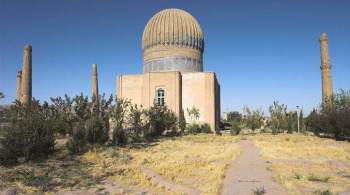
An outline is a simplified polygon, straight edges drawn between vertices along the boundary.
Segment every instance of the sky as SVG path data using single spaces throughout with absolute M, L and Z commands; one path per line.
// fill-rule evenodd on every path
M 221 88 L 221 111 L 241 111 L 244 104 L 253 108 L 261 107 L 266 112 L 274 100 L 286 104 L 291 111 L 298 105 L 302 107 L 306 113 L 318 106 L 321 101 L 321 83 L 319 38 L 322 32 L 328 32 L 330 59 L 333 66 L 332 70 L 334 90 L 350 90 L 350 0 L 282 0 L 203 0 L 199 1 L 189 0 L 74 0 L 30 0 L 0 0 L 0 91 L 4 92 L 6 97 L 0 100 L 0 104 L 8 104 L 14 101 L 16 93 L 16 73 L 22 67 L 23 49 L 24 44 L 31 44 L 33 48 L 33 97 L 43 101 L 66 94 L 72 96 L 82 93 L 91 96 L 91 75 L 93 62 L 98 64 L 99 87 L 100 93 L 115 94 L 117 76 L 123 74 L 142 74 L 142 57 L 141 40 L 144 27 L 150 18 L 159 11 L 166 8 L 178 8 L 186 10 L 196 18 L 204 33 L 205 44 L 204 59 L 204 71 L 216 71 Z

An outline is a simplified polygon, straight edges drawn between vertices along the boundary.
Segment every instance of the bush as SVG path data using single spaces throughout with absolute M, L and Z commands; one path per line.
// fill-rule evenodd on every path
M 127 143 L 127 139 L 126 134 L 123 128 L 126 118 L 126 113 L 128 108 L 129 108 L 130 103 L 131 102 L 121 98 L 116 98 L 116 103 L 112 111 L 111 117 L 114 124 L 112 135 L 112 144 L 115 145 L 120 145 L 125 144 Z
M 87 133 L 86 137 L 88 142 L 92 144 L 99 143 L 104 143 L 107 139 L 108 141 L 108 135 L 105 134 L 106 130 L 104 128 L 104 122 L 100 117 L 93 115 L 91 118 L 86 121 L 86 129 Z
M 85 123 L 82 121 L 78 121 L 80 122 L 75 123 L 71 134 L 67 143 L 67 147 L 69 150 L 71 154 L 77 153 L 83 151 L 84 147 L 86 144 L 86 134 Z
M 285 104 L 281 104 L 277 101 L 274 101 L 272 105 L 269 108 L 270 115 L 271 117 L 271 121 L 269 122 L 269 126 L 272 130 L 273 134 L 276 134 L 280 132 L 283 132 L 283 129 L 287 129 L 288 124 L 287 115 L 287 107 Z
M 241 126 L 242 126 L 240 122 L 238 121 L 232 121 L 231 123 L 230 134 L 233 135 L 237 135 L 239 134 L 241 130 Z
M 27 104 L 25 106 L 18 102 L 11 106 L 7 114 L 9 125 L 1 130 L 2 134 L 0 142 L 1 147 L 0 154 L 0 164 L 11 164 L 17 162 L 17 158 L 23 157 L 26 161 L 38 158 L 39 157 L 45 156 L 53 151 L 55 143 L 54 134 L 52 127 L 53 122 L 53 113 L 46 102 L 41 105 L 39 101 L 34 99 Z
M 149 136 L 159 136 L 163 134 L 166 130 L 173 131 L 175 131 L 177 126 L 177 118 L 174 112 L 173 112 L 166 106 L 159 106 L 158 104 L 154 103 L 155 104 L 146 111 L 146 116 L 148 120 L 147 128 L 148 127 L 149 128 L 148 135 Z
M 317 135 L 323 133 L 329 136 L 333 136 L 337 139 L 345 138 L 350 136 L 350 91 L 341 90 L 340 92 L 333 97 L 329 104 L 320 106 L 320 111 L 314 110 L 308 115 L 306 122 L 306 126 Z
M 70 97 L 69 98 L 66 94 L 64 99 L 60 97 L 55 98 L 51 98 L 52 105 L 51 106 L 54 113 L 55 113 L 55 117 L 53 127 L 54 131 L 62 135 L 66 135 L 67 133 L 71 133 L 73 126 L 74 121 L 75 119 L 74 114 L 72 111 L 72 106 L 73 102 Z
M 196 123 L 191 123 L 193 124 L 188 124 L 186 127 L 186 133 L 190 134 L 205 133 L 212 133 L 210 125 L 207 123 L 200 124 Z
M 112 144 L 115 145 L 123 145 L 127 144 L 129 140 L 128 141 L 128 137 L 127 134 L 125 130 L 119 126 L 116 126 L 113 130 L 113 139 Z
M 200 127 L 202 133 L 211 133 L 212 132 L 211 129 L 210 125 L 207 123 L 205 123 L 201 125 L 201 129 Z
M 253 132 L 255 129 L 262 128 L 260 127 L 264 124 L 263 123 L 264 114 L 261 108 L 253 109 L 248 108 L 250 107 L 245 106 L 243 110 L 244 110 L 245 116 L 245 120 L 246 126 L 252 130 Z
M 183 133 L 186 129 L 186 121 L 185 119 L 184 112 L 181 108 L 179 119 L 179 123 L 178 127 L 179 125 L 179 130 Z
M 191 123 L 193 124 L 188 124 L 186 127 L 186 133 L 192 134 L 196 134 L 201 132 L 201 128 L 199 124 L 195 123 Z

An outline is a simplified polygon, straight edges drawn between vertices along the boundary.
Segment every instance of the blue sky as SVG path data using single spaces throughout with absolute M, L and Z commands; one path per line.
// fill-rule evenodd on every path
M 0 0 L 0 90 L 7 96 L 0 103 L 5 105 L 15 100 L 16 74 L 22 65 L 23 45 L 30 43 L 33 47 L 33 96 L 43 101 L 55 96 L 62 96 L 66 93 L 72 96 L 81 92 L 91 95 L 91 72 L 93 62 L 98 64 L 100 93 L 115 94 L 115 81 L 117 75 L 142 73 L 142 61 L 141 38 L 144 27 L 152 15 L 165 8 L 181 8 L 191 13 L 198 21 L 204 31 L 205 39 L 204 67 L 205 71 L 215 71 L 221 85 L 221 111 L 240 110 L 245 105 L 256 107 L 261 106 L 265 111 L 273 100 L 278 100 L 292 109 L 299 104 L 307 112 L 320 103 L 321 99 L 320 59 L 318 38 L 324 31 L 328 33 L 334 89 L 350 89 L 350 1 L 346 0 L 317 0 L 312 1 L 298 0 L 285 1 L 237 0 L 194 1 L 184 0 L 175 1 L 167 0 L 130 0 L 126 1 L 108 0 L 62 0 L 58 1 L 48 0 L 19 1 L 15 0 Z

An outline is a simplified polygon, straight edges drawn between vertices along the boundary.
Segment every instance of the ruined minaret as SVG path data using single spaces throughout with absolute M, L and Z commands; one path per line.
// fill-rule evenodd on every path
M 17 74 L 17 78 L 16 91 L 16 100 L 18 101 L 22 101 L 20 100 L 21 98 L 21 87 L 22 83 L 21 85 L 22 81 L 22 70 L 19 70 Z
M 98 85 L 97 70 L 97 64 L 93 64 L 92 79 L 92 94 L 95 99 L 95 101 L 99 102 L 98 101 L 99 94 L 98 91 Z
M 333 85 L 332 81 L 331 70 L 332 66 L 331 66 L 329 58 L 328 45 L 328 41 L 327 34 L 323 32 L 319 40 L 320 42 L 321 60 L 321 64 L 320 69 L 321 67 L 322 81 L 322 103 L 325 104 L 329 103 L 330 100 L 333 95 Z
M 24 46 L 23 63 L 22 72 L 21 83 L 21 87 L 20 85 L 21 91 L 21 97 L 20 99 L 22 104 L 26 104 L 26 103 L 30 102 L 30 101 L 32 97 L 32 46 L 30 45 L 26 45 Z

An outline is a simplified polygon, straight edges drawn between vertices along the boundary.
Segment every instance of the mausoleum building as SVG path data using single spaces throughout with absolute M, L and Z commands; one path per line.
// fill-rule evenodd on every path
M 220 120 L 220 87 L 215 72 L 204 72 L 203 69 L 204 36 L 201 27 L 193 16 L 187 12 L 179 9 L 166 9 L 159 12 L 150 19 L 144 30 L 142 38 L 143 60 L 143 74 L 127 75 L 120 75 L 117 79 L 117 97 L 131 100 L 135 104 L 141 105 L 145 108 L 152 106 L 154 102 L 160 105 L 165 105 L 175 112 L 178 117 L 182 112 L 187 122 L 191 122 L 186 109 L 197 108 L 200 115 L 197 122 L 202 123 L 208 123 L 213 131 L 218 127 Z

